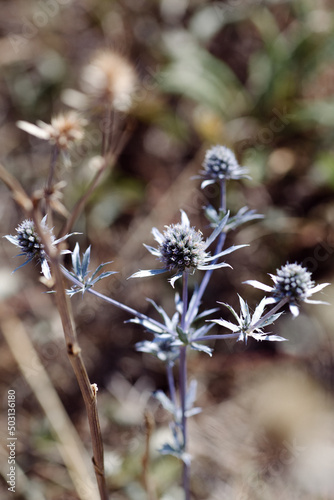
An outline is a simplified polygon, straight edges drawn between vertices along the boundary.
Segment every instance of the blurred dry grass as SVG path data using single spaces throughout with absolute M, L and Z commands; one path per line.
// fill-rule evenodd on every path
M 333 281 L 334 171 L 333 127 L 333 1 L 202 2 L 104 1 L 100 0 L 33 2 L 1 1 L 0 40 L 0 158 L 30 193 L 43 185 L 49 162 L 49 146 L 15 128 L 16 120 L 47 121 L 64 107 L 60 97 L 66 88 L 77 88 L 80 70 L 97 48 L 115 47 L 134 62 L 140 79 L 135 101 L 135 128 L 116 166 L 91 199 L 75 229 L 84 233 L 80 238 L 81 248 L 93 244 L 93 264 L 114 259 L 113 269 L 121 271 L 99 288 L 145 313 L 151 310 L 144 297 L 154 298 L 171 311 L 173 303 L 169 286 L 158 278 L 133 283 L 125 280 L 131 273 L 152 263 L 141 242 L 151 243 L 150 229 L 154 225 L 161 228 L 179 216 L 179 207 L 186 210 L 195 226 L 207 229 L 199 210 L 204 202 L 195 182 L 187 180 L 199 169 L 206 147 L 219 141 L 233 147 L 243 165 L 249 165 L 254 181 L 229 186 L 228 202 L 233 212 L 245 204 L 265 214 L 265 220 L 247 226 L 234 236 L 236 243 L 251 243 L 250 248 L 230 259 L 235 271 L 218 272 L 204 305 L 214 306 L 216 299 L 236 305 L 236 291 L 247 297 L 251 306 L 260 295 L 240 283 L 249 278 L 267 282 L 267 275 L 288 260 L 306 263 L 318 282 Z M 278 348 L 252 342 L 247 349 L 229 342 L 216 344 L 214 358 L 193 354 L 190 361 L 191 376 L 200 381 L 199 403 L 205 411 L 190 422 L 194 457 L 192 486 L 194 499 L 334 499 L 333 471 L 333 308 L 307 308 L 295 322 L 286 317 L 274 327 L 291 341 Z M 145 449 L 145 408 L 151 411 L 157 423 L 151 441 L 150 478 L 158 498 L 178 500 L 183 494 L 176 486 L 180 472 L 176 459 L 159 457 L 155 450 L 168 432 L 168 417 L 150 397 L 152 390 L 166 386 L 163 370 L 158 361 L 134 352 L 134 344 L 146 334 L 122 322 L 129 318 L 91 297 L 74 297 L 73 304 L 81 344 L 91 381 L 98 383 L 102 430 L 106 446 L 106 465 L 109 486 L 114 499 L 145 499 L 141 462 Z M 37 280 L 39 271 L 30 265 L 11 276 L 17 261 L 6 240 L 1 241 L 0 271 L 1 322 L 9 307 L 23 324 L 60 399 L 90 454 L 89 435 L 81 397 L 64 352 L 65 348 L 54 300 Z M 5 410 L 7 389 L 16 389 L 18 438 L 18 499 L 74 500 L 78 498 L 58 450 L 49 421 L 17 365 L 4 336 L 0 338 L 0 386 Z M 64 203 L 70 210 L 92 176 L 88 159 L 100 151 L 95 136 L 97 121 L 91 120 L 86 148 L 78 152 L 72 170 L 62 170 L 58 177 L 65 180 Z M 11 234 L 22 217 L 2 184 L 0 188 L 1 234 Z M 6 450 L 1 449 L 2 498 L 6 498 Z M 1 412 L 0 437 L 6 437 L 6 413 Z M 27 368 L 35 371 L 37 360 L 27 358 Z M 333 303 L 333 291 L 328 287 L 326 300 Z M 216 194 L 208 189 L 209 202 L 214 203 Z M 54 220 L 57 229 L 62 226 L 62 218 Z

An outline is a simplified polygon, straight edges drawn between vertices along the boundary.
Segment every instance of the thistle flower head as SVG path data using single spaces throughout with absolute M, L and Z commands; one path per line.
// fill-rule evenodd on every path
M 169 281 L 174 288 L 175 281 L 181 277 L 185 271 L 193 273 L 196 269 L 201 270 L 217 269 L 223 267 L 230 267 L 227 263 L 217 263 L 219 258 L 247 245 L 241 245 L 233 246 L 215 255 L 211 256 L 206 250 L 213 242 L 223 230 L 229 218 L 229 212 L 217 226 L 207 240 L 203 240 L 201 232 L 190 226 L 190 222 L 185 212 L 181 209 L 181 222 L 168 226 L 162 235 L 156 228 L 151 229 L 155 239 L 159 245 L 157 249 L 147 245 L 143 245 L 164 264 L 164 269 L 148 270 L 142 270 L 137 272 L 130 276 L 130 278 L 139 277 L 146 277 L 155 275 L 170 271 L 177 272 Z
M 292 264 L 288 263 L 277 270 L 277 275 L 270 275 L 274 283 L 273 288 L 255 280 L 246 281 L 246 283 L 263 290 L 272 293 L 274 297 L 266 299 L 266 304 L 283 301 L 287 302 L 289 304 L 290 312 L 296 317 L 299 313 L 298 303 L 302 301 L 307 303 L 320 304 L 327 304 L 326 302 L 320 301 L 310 300 L 309 297 L 329 285 L 329 283 L 320 284 L 315 286 L 315 282 L 311 278 L 311 273 L 306 268 L 299 264 L 295 263 Z
M 131 102 L 131 96 L 135 89 L 136 81 L 136 74 L 131 64 L 117 52 L 109 50 L 103 50 L 97 52 L 89 64 L 84 67 L 81 76 L 81 87 L 83 92 L 95 102 L 106 104 L 111 103 L 116 109 L 124 110 L 128 108 Z
M 33 221 L 29 219 L 25 219 L 16 229 L 17 234 L 16 237 L 17 245 L 25 256 L 30 259 L 36 257 L 40 259 L 44 258 L 45 252 L 44 254 L 43 246 L 38 235 L 35 230 L 35 226 Z
M 17 126 L 24 131 L 41 139 L 49 141 L 51 145 L 56 145 L 62 151 L 70 149 L 74 143 L 79 142 L 84 138 L 84 126 L 86 125 L 86 121 L 73 111 L 62 113 L 52 118 L 50 125 L 39 120 L 36 125 L 23 121 L 18 121 Z
M 299 264 L 296 263 L 292 264 L 287 263 L 287 264 L 281 267 L 281 269 L 277 270 L 277 275 L 272 277 L 275 284 L 273 294 L 279 299 L 287 297 L 292 300 L 304 300 L 307 298 L 309 291 L 313 288 L 315 283 L 311 279 L 311 273 Z
M 181 272 L 187 270 L 192 271 L 205 263 L 205 259 L 208 255 L 205 251 L 205 242 L 202 237 L 202 233 L 194 228 L 180 223 L 167 226 L 163 234 L 163 238 L 159 247 L 159 251 L 161 255 L 161 260 L 167 270 Z
M 16 235 L 5 235 L 4 237 L 13 244 L 20 249 L 21 253 L 17 256 L 24 256 L 26 259 L 24 263 L 14 270 L 15 271 L 35 259 L 41 266 L 41 271 L 47 280 L 51 278 L 51 273 L 43 243 L 41 241 L 40 237 L 36 231 L 34 222 L 30 219 L 25 219 L 16 229 Z M 52 230 L 47 225 L 45 216 L 41 222 L 41 230 L 49 235 L 52 245 L 56 245 L 68 238 L 71 234 L 66 235 L 62 238 L 56 240 Z M 61 253 L 69 253 L 69 250 L 62 250 Z
M 247 177 L 248 169 L 239 165 L 233 152 L 227 147 L 221 145 L 217 145 L 207 150 L 203 164 L 204 169 L 201 173 L 201 177 L 205 179 L 202 183 L 202 188 L 217 181 L 232 179 L 239 179 Z

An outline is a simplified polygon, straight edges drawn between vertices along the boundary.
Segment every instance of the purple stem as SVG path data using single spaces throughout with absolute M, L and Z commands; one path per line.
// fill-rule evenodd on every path
M 269 311 L 253 325 L 251 325 L 252 327 L 252 331 L 259 327 L 260 323 L 261 324 L 280 309 L 287 303 L 289 302 L 289 298 L 287 297 L 286 297 L 281 300 Z
M 195 312 L 199 305 L 207 287 L 211 277 L 213 269 L 206 271 L 197 293 L 197 297 L 188 313 L 188 320 L 185 326 L 185 329 L 188 329 L 194 319 Z M 226 184 L 225 180 L 220 180 L 220 211 L 226 212 Z M 221 233 L 219 236 L 218 242 L 215 251 L 215 255 L 221 252 L 223 248 L 226 238 L 226 233 Z M 219 259 L 214 259 L 211 264 L 216 264 Z
M 164 331 L 169 333 L 175 337 L 175 331 L 169 330 L 167 326 L 151 318 L 140 312 L 107 296 L 99 292 L 98 292 L 91 288 L 87 288 L 86 291 L 113 305 L 118 308 L 123 310 L 130 314 L 143 320 L 147 320 L 160 328 Z M 72 276 L 63 266 L 61 269 L 65 277 L 73 283 L 78 286 L 84 289 L 84 284 Z
M 182 418 L 181 423 L 183 438 L 183 452 L 186 453 L 187 445 L 187 428 L 186 405 L 187 383 L 187 360 L 186 356 L 187 352 L 187 346 L 183 344 L 180 348 L 179 371 L 180 394 Z M 188 272 L 183 272 L 183 290 L 182 294 L 183 310 L 181 320 L 181 328 L 186 334 L 186 317 L 188 302 Z M 190 474 L 190 468 L 189 463 L 183 461 L 183 485 L 185 496 L 185 500 L 190 500 L 189 480 Z
M 197 338 L 196 337 L 196 342 L 210 340 L 218 340 L 231 339 L 235 339 L 239 337 L 240 335 L 240 333 L 235 333 L 231 334 L 227 334 L 219 335 L 220 334 L 213 335 L 209 335 Z
M 168 384 L 169 388 L 169 391 L 171 399 L 174 405 L 175 408 L 176 406 L 176 394 L 174 377 L 173 370 L 173 364 L 169 362 L 166 367 Z

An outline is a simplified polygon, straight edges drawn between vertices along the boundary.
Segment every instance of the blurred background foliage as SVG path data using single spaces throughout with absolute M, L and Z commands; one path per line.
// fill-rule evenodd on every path
M 250 278 L 269 283 L 267 274 L 288 261 L 305 263 L 318 282 L 333 282 L 334 176 L 334 9 L 333 0 L 231 0 L 212 2 L 193 0 L 54 0 L 46 1 L 2 0 L 0 26 L 0 159 L 30 193 L 43 187 L 49 166 L 49 145 L 16 129 L 16 120 L 51 122 L 50 117 L 65 108 L 64 90 L 77 87 L 81 69 L 97 48 L 114 48 L 133 62 L 139 77 L 132 113 L 132 134 L 116 165 L 91 198 L 75 229 L 85 234 L 79 237 L 82 250 L 91 243 L 96 263 L 113 260 L 112 269 L 120 271 L 101 290 L 144 312 L 154 314 L 144 297 L 150 297 L 172 311 L 173 301 L 170 286 L 160 278 L 131 282 L 125 278 L 140 268 L 152 268 L 152 261 L 141 242 L 152 244 L 151 226 L 160 228 L 179 218 L 179 208 L 186 209 L 192 224 L 209 231 L 200 210 L 206 199 L 215 204 L 216 190 L 198 191 L 198 181 L 189 179 L 199 171 L 207 147 L 217 143 L 232 147 L 242 165 L 249 166 L 252 180 L 228 185 L 228 205 L 234 213 L 245 204 L 263 214 L 265 219 L 249 224 L 233 235 L 233 243 L 251 243 L 249 248 L 228 259 L 235 271 L 218 271 L 203 305 L 213 307 L 218 299 L 237 307 L 237 291 L 254 307 L 262 295 L 241 283 Z M 246 348 L 233 342 L 216 343 L 213 359 L 191 353 L 190 372 L 200 383 L 199 403 L 205 412 L 192 420 L 191 432 L 194 457 L 192 489 L 194 499 L 266 499 L 276 498 L 334 499 L 334 482 L 330 465 L 334 460 L 333 409 L 333 308 L 304 307 L 300 318 L 292 321 L 288 314 L 273 328 L 291 341 L 277 346 L 252 343 Z M 122 322 L 129 318 L 90 297 L 74 297 L 73 308 L 91 381 L 98 383 L 108 480 L 114 499 L 182 499 L 178 488 L 179 466 L 175 459 L 156 455 L 157 444 L 168 432 L 168 417 L 150 396 L 152 390 L 167 387 L 160 363 L 134 351 L 134 344 L 146 334 Z M 9 311 L 21 322 L 64 405 L 87 448 L 91 447 L 83 404 L 64 351 L 60 323 L 51 297 L 44 294 L 34 265 L 12 275 L 14 250 L 2 239 L 0 268 L 1 328 Z M 1 336 L 1 393 L 5 395 L 9 387 L 16 389 L 19 438 L 17 458 L 21 471 L 16 498 L 78 499 L 56 447 L 46 412 L 40 407 L 26 378 L 21 374 L 5 339 Z M 94 116 L 90 121 L 84 146 L 74 154 L 72 169 L 60 169 L 58 180 L 65 180 L 64 205 L 70 210 L 93 175 L 89 159 L 100 152 L 99 131 Z M 23 217 L 2 184 L 0 188 L 1 235 L 10 234 Z M 151 437 L 150 495 L 146 493 L 141 463 L 145 450 L 145 408 L 153 414 L 156 425 Z M 6 449 L 0 474 L 6 478 Z M 333 303 L 333 291 L 328 287 L 325 299 Z M 5 427 L 5 412 L 1 418 L 1 435 Z M 56 229 L 63 224 L 61 217 L 55 221 Z M 6 499 L 5 478 L 1 485 Z

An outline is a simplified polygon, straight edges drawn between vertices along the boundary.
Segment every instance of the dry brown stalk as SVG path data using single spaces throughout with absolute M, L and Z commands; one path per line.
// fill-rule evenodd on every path
M 102 163 L 99 165 L 96 173 L 83 194 L 77 201 L 74 206 L 68 219 L 61 230 L 58 237 L 61 238 L 70 232 L 75 222 L 80 215 L 92 194 L 98 186 L 104 174 L 109 168 L 110 171 L 115 164 L 119 156 L 130 136 L 134 125 L 130 120 L 124 131 L 120 132 L 117 136 L 117 143 L 110 145 L 110 150 L 104 153 L 104 156 L 100 158 Z M 104 136 L 104 142 L 109 139 Z M 104 148 L 103 144 L 101 148 Z
M 88 418 L 92 442 L 93 454 L 93 463 L 101 500 L 108 500 L 108 495 L 104 472 L 104 460 L 103 445 L 97 408 L 97 389 L 95 384 L 91 384 L 85 366 L 81 353 L 72 316 L 68 298 L 66 294 L 60 266 L 60 257 L 57 248 L 52 245 L 50 235 L 43 231 L 40 224 L 41 216 L 37 204 L 32 201 L 26 193 L 18 181 L 2 167 L 0 163 L 0 178 L 7 186 L 11 190 L 13 198 L 34 222 L 36 230 L 39 235 L 44 246 L 45 251 L 49 258 L 53 273 L 55 284 L 57 306 L 61 318 L 67 349 L 67 353 L 79 385 L 84 401 Z

